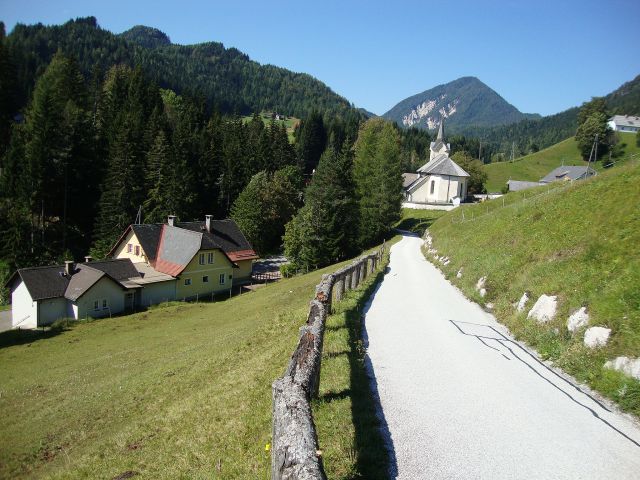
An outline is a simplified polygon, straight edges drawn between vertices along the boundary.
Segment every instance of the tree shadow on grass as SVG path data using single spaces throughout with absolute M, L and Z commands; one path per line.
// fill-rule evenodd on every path
M 12 346 L 35 343 L 34 342 L 51 338 L 58 335 L 68 329 L 63 326 L 57 326 L 54 328 L 49 328 L 45 330 L 41 329 L 14 329 L 3 332 L 0 333 L 0 349 Z
M 385 271 L 379 271 L 375 278 L 359 296 L 358 304 L 345 311 L 346 323 L 349 333 L 349 343 L 350 349 L 347 354 L 350 366 L 350 393 L 352 409 L 352 418 L 355 430 L 355 442 L 354 446 L 357 472 L 349 478 L 384 479 L 395 478 L 397 474 L 397 467 L 394 446 L 381 405 L 375 375 L 369 358 L 366 352 L 368 341 L 363 317 L 381 284 Z
M 398 230 L 410 231 L 416 234 L 423 235 L 426 229 L 428 229 L 434 222 L 437 218 L 404 218 L 394 227 Z

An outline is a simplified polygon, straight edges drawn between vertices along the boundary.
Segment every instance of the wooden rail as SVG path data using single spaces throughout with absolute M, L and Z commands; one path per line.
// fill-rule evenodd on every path
M 272 386 L 273 412 L 271 468 L 271 476 L 273 480 L 295 480 L 299 479 L 326 480 L 310 403 L 312 398 L 317 398 L 319 389 L 322 351 L 326 318 L 331 312 L 332 301 L 340 301 L 347 290 L 356 288 L 380 265 L 385 249 L 384 243 L 379 251 L 361 257 L 350 264 L 329 275 L 323 275 L 321 283 L 316 286 L 315 298 L 311 301 L 306 323 L 300 330 L 299 342 L 293 353 L 283 376 L 275 380 Z

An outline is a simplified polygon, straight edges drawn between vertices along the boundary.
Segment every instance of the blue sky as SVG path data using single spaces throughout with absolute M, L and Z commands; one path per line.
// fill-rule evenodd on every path
M 155 27 L 168 34 L 174 43 L 188 44 L 206 41 L 218 41 L 241 50 L 260 63 L 269 63 L 315 76 L 359 107 L 381 114 L 406 97 L 466 75 L 477 76 L 523 112 L 551 114 L 579 104 L 593 96 L 606 94 L 640 73 L 640 0 L 524 1 L 378 1 L 374 0 L 270 1 L 189 1 L 173 2 L 141 0 L 80 1 L 0 0 L 0 17 L 10 31 L 17 22 L 59 24 L 73 17 L 95 15 L 103 28 L 119 33 L 138 23 Z

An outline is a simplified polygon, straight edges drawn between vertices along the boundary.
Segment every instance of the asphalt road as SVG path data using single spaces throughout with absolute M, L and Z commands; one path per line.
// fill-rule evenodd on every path
M 406 237 L 392 248 L 390 270 L 371 301 L 365 320 L 370 368 L 380 401 L 385 430 L 393 458 L 392 479 L 640 479 L 640 429 L 637 422 L 624 415 L 567 376 L 547 367 L 533 352 L 513 340 L 495 318 L 467 299 L 454 287 L 420 253 L 420 238 Z

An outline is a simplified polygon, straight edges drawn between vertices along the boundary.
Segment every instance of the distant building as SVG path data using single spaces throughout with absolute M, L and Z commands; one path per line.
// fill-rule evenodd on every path
M 403 184 L 406 202 L 429 204 L 459 204 L 467 195 L 467 189 L 469 174 L 460 167 L 449 157 L 450 145 L 444 141 L 444 121 L 442 119 L 436 140 L 430 144 L 430 161 L 418 169 L 417 174 L 411 173 L 403 173 Z
M 640 117 L 635 116 L 623 115 L 615 115 L 609 119 L 608 124 L 611 129 L 615 131 L 637 133 L 640 129 Z
M 592 168 L 585 166 L 561 166 L 552 171 L 539 181 L 544 184 L 559 181 L 570 181 L 581 180 L 597 174 Z
M 519 191 L 537 187 L 538 186 L 544 185 L 544 183 L 540 182 L 526 181 L 512 180 L 507 181 L 508 191 Z

